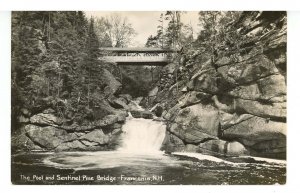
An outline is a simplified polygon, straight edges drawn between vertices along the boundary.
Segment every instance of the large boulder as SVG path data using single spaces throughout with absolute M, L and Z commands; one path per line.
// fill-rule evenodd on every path
M 267 157 L 284 159 L 286 156 L 286 123 L 273 121 L 268 118 L 263 118 L 248 114 L 244 114 L 238 115 L 239 114 L 220 113 L 220 120 L 221 128 L 222 132 L 220 137 L 226 140 L 236 140 L 242 143 L 247 149 L 249 154 L 255 156 Z M 251 107 L 254 109 L 256 107 Z
M 187 152 L 195 152 L 212 155 L 219 156 L 234 156 L 249 155 L 249 151 L 246 149 L 244 145 L 236 141 L 229 142 L 224 140 L 216 139 L 209 140 L 205 141 L 204 142 L 197 145 L 195 144 L 184 144 L 182 140 L 174 135 L 170 133 L 167 133 L 165 140 L 163 144 L 163 149 L 167 152 L 178 152 L 182 151 Z
M 217 109 L 209 105 L 196 104 L 196 105 L 181 109 L 178 113 L 174 120 L 173 120 L 168 124 L 167 128 L 170 132 L 174 134 L 187 143 L 199 143 L 205 140 L 210 139 L 216 139 L 218 135 L 219 124 L 218 111 Z
M 104 134 L 104 133 L 101 129 L 97 129 L 93 131 L 88 133 L 87 134 L 80 137 L 81 141 L 82 139 L 87 141 L 89 142 L 93 142 L 96 143 L 100 145 L 108 144 L 109 140 L 109 135 Z
M 52 114 L 40 113 L 39 114 L 33 115 L 30 119 L 30 123 L 32 124 L 46 126 L 57 126 L 62 124 L 63 123 L 61 119 Z
M 107 85 L 104 89 L 104 93 L 106 96 L 110 96 L 109 95 L 117 93 L 121 88 L 121 86 L 122 86 L 120 82 L 116 80 L 116 79 L 108 70 L 104 69 L 102 74 L 101 78 L 104 84 L 105 83 Z
M 243 86 L 239 86 L 228 93 L 234 97 L 249 100 L 257 100 L 273 102 L 282 102 L 286 101 L 286 88 L 285 79 L 282 75 L 278 74 L 274 75 L 272 75 L 265 78 L 263 78 L 254 83 L 247 85 Z
M 201 92 L 214 93 L 218 92 L 217 77 L 217 73 L 215 69 L 210 67 L 211 68 L 207 68 L 201 69 L 191 78 L 191 82 L 188 87 L 189 90 L 199 91 Z
M 113 124 L 119 122 L 124 122 L 126 119 L 127 112 L 126 114 L 124 113 L 117 113 L 119 114 L 109 115 L 105 116 L 104 118 L 100 120 L 95 122 L 95 125 L 101 127 L 111 126 Z
M 83 125 L 79 125 L 76 123 L 71 124 L 73 125 L 66 125 L 60 126 L 60 128 L 69 132 L 74 131 L 80 132 L 85 131 L 90 131 L 95 129 L 104 128 L 113 128 L 117 126 L 119 127 L 119 125 L 125 122 L 127 114 L 127 112 L 123 111 L 119 111 L 119 113 L 115 114 L 107 115 L 101 119 L 94 121 L 87 122 L 87 124 Z
M 135 118 L 140 118 L 149 119 L 153 119 L 153 114 L 149 111 L 145 110 L 143 111 L 131 111 L 131 115 Z
M 242 114 L 240 115 L 235 113 L 233 114 L 228 113 L 224 112 L 220 112 L 219 114 L 219 118 L 222 131 L 230 127 L 238 124 L 249 119 L 253 118 L 254 116 L 255 115 L 247 114 Z
M 62 143 L 55 148 L 56 151 L 60 151 L 75 150 L 85 150 L 87 148 L 83 143 L 78 140 L 74 140 L 74 141 Z
M 130 112 L 132 116 L 132 117 L 137 118 L 142 118 L 142 114 L 141 111 L 135 110 L 131 111 Z
M 129 109 L 128 105 L 127 104 L 127 100 L 124 98 L 114 98 L 116 99 L 112 99 L 110 102 L 111 106 L 117 109 Z
M 262 55 L 259 55 L 249 60 L 238 63 L 235 63 L 231 65 L 229 65 L 223 66 L 217 69 L 220 74 L 225 80 L 233 85 L 244 85 L 253 82 L 270 75 L 275 74 L 279 72 L 274 63 L 274 62 L 270 61 L 266 56 Z
M 286 95 L 286 86 L 285 77 L 280 74 L 275 74 L 259 80 L 257 82 L 259 88 L 264 99 L 265 99 L 269 100 L 273 98 L 283 96 L 281 95 Z
M 180 111 L 181 109 L 179 104 L 178 103 L 175 105 L 167 111 L 163 112 L 162 116 L 168 121 L 170 122 L 174 122 L 174 121 L 176 117 Z
M 234 142 L 230 142 L 218 139 L 214 139 L 216 140 L 210 140 L 203 143 L 199 144 L 197 151 L 203 153 L 215 155 L 220 155 L 225 156 L 223 155 L 234 156 L 238 156 L 245 155 L 249 154 L 248 150 L 240 143 L 235 141 Z
M 188 92 L 179 98 L 178 103 L 181 108 L 182 108 L 199 103 L 209 99 L 212 95 L 207 93 L 194 91 L 190 91 L 192 92 Z
M 40 127 L 41 126 L 31 125 L 30 124 L 25 126 L 25 130 L 28 137 L 36 144 L 43 148 L 48 149 L 54 149 L 64 141 L 64 137 L 69 134 L 64 130 L 59 129 L 52 126 Z
M 88 133 L 76 133 L 78 137 L 74 140 L 70 141 L 65 141 L 55 148 L 56 151 L 63 151 L 78 150 L 99 151 L 111 149 L 114 149 L 119 145 L 120 141 L 120 135 L 122 132 L 120 128 L 117 128 L 109 131 L 105 131 L 100 129 L 96 129 Z
M 223 138 L 225 139 L 232 140 L 236 140 L 242 143 L 247 146 L 253 146 L 258 143 L 262 143 L 267 142 L 271 140 L 284 141 L 286 140 L 286 123 L 281 122 L 277 122 L 267 119 L 259 117 L 254 116 L 231 126 L 224 130 L 223 133 Z
M 20 129 L 13 133 L 11 137 L 11 143 L 12 151 L 25 150 L 42 150 L 44 149 L 34 143 L 31 139 L 26 136 L 26 133 L 25 126 L 21 126 Z
M 248 100 L 240 99 L 236 99 L 235 101 L 236 109 L 238 109 L 238 110 L 261 117 L 268 118 L 272 118 L 276 119 L 285 120 L 286 118 L 287 111 L 286 108 L 286 103 L 274 103 L 270 104 L 264 103 L 257 101 Z
M 236 156 L 247 155 L 249 154 L 249 150 L 246 149 L 244 145 L 239 142 L 235 141 L 227 143 L 227 149 L 225 154 L 231 156 Z

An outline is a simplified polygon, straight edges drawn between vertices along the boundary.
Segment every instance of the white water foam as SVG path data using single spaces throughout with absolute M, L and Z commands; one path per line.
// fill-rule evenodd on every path
M 134 119 L 130 112 L 123 127 L 121 147 L 116 151 L 83 152 L 70 152 L 58 153 L 43 160 L 44 164 L 53 166 L 57 168 L 71 168 L 75 170 L 95 169 L 106 168 L 126 167 L 130 166 L 134 167 L 139 165 L 146 166 L 150 166 L 153 168 L 171 166 L 175 167 L 180 166 L 178 161 L 162 154 L 164 154 L 160 149 L 161 146 L 165 137 L 166 125 L 161 121 L 155 121 L 151 119 L 135 118 Z
M 166 125 L 162 122 L 154 121 L 150 119 L 136 118 L 128 117 L 125 124 L 123 125 L 122 144 L 118 151 L 129 153 L 140 154 L 154 154 L 161 153 L 160 148 L 162 144 L 165 137 Z
M 257 161 L 264 161 L 270 163 L 282 164 L 286 164 L 287 163 L 286 160 L 282 160 L 267 158 L 258 157 L 250 156 L 239 156 L 242 158 L 252 158 Z
M 201 153 L 184 152 L 183 152 L 175 152 L 171 154 L 176 155 L 180 155 L 190 157 L 196 158 L 200 160 L 207 160 L 220 163 L 221 162 L 229 164 L 237 164 L 232 162 L 226 161 L 224 160 L 213 156 L 201 154 Z
M 139 105 L 140 101 L 137 99 L 134 100 L 130 102 L 133 103 L 135 105 L 136 109 L 136 110 L 140 110 L 141 111 L 145 109 Z
M 183 152 L 175 152 L 171 154 L 178 155 L 186 156 L 196 158 L 200 160 L 207 160 L 220 163 L 221 162 L 228 164 L 235 165 L 243 165 L 247 164 L 246 162 L 242 163 L 236 163 L 224 160 L 213 156 L 201 154 L 201 153 Z M 270 164 L 278 164 L 278 167 L 281 167 L 286 165 L 286 161 L 284 160 L 280 160 L 265 158 L 249 156 L 238 156 L 241 158 L 252 158 L 257 161 L 264 161 L 268 163 L 266 164 L 256 163 L 255 163 L 256 165 L 265 166 L 270 166 L 267 164 Z

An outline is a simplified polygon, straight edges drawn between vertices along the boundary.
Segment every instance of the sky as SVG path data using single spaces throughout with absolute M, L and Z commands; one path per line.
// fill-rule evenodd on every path
M 160 14 L 163 12 L 157 11 L 116 11 L 118 12 L 103 11 L 99 12 L 93 11 L 91 12 L 85 12 L 87 17 L 90 18 L 91 16 L 96 17 L 104 17 L 109 15 L 113 13 L 117 13 L 123 16 L 128 18 L 129 22 L 130 22 L 137 33 L 136 37 L 134 38 L 133 45 L 137 47 L 141 47 L 145 45 L 147 38 L 151 35 L 156 35 L 157 29 L 158 24 L 159 26 L 159 21 Z M 182 16 L 182 22 L 185 24 L 189 24 L 192 26 L 195 33 L 199 32 L 198 19 L 198 12 L 194 11 L 189 11 L 191 12 L 185 12 Z

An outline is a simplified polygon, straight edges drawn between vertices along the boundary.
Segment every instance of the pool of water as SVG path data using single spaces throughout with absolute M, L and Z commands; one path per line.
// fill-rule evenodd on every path
M 211 184 L 215 185 L 222 184 L 285 184 L 286 178 L 286 163 L 283 161 L 254 159 L 250 157 L 222 158 L 217 158 L 200 154 L 188 154 L 180 153 L 171 155 L 167 155 L 162 153 L 148 154 L 140 154 L 128 153 L 120 151 L 104 151 L 100 152 L 68 152 L 56 153 L 52 152 L 36 153 L 24 153 L 12 155 L 12 182 L 15 184 L 112 184 L 201 184 Z

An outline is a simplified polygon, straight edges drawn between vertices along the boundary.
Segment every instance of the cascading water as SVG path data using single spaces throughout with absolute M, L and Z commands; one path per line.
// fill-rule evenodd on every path
M 123 133 L 122 144 L 118 151 L 129 153 L 140 154 L 150 154 L 161 153 L 160 148 L 162 144 L 165 137 L 166 126 L 163 122 L 155 121 L 149 119 L 137 118 L 133 118 L 129 116 L 126 121 L 125 125 L 123 127 Z
M 25 171 L 20 171 L 13 177 L 17 179 L 32 166 L 31 171 L 36 174 L 39 170 L 41 175 L 47 174 L 52 175 L 56 172 L 61 176 L 65 178 L 82 176 L 94 177 L 94 181 L 76 180 L 72 181 L 56 180 L 55 183 L 60 184 L 154 184 L 228 184 L 228 182 L 233 182 L 233 184 L 245 184 L 245 179 L 249 179 L 249 183 L 260 182 L 272 184 L 277 183 L 284 183 L 286 163 L 254 163 L 252 159 L 250 163 L 240 163 L 240 156 L 236 163 L 213 157 L 196 153 L 179 152 L 175 153 L 171 156 L 166 155 L 159 151 L 165 136 L 166 127 L 163 122 L 156 121 L 149 119 L 135 118 L 129 116 L 123 128 L 122 141 L 121 146 L 117 151 L 73 152 L 68 152 L 37 154 L 22 154 L 14 158 L 13 164 L 22 164 L 22 167 L 27 167 Z M 261 181 L 263 174 L 268 181 Z M 192 161 L 186 157 L 193 157 Z M 42 182 L 48 184 L 49 180 Z M 199 160 L 195 162 L 195 157 Z M 179 159 L 178 156 L 184 156 Z M 24 166 L 22 162 L 25 162 Z
M 284 183 L 286 163 L 255 163 L 252 159 L 250 163 L 240 163 L 241 156 L 237 162 L 233 162 L 233 158 L 229 161 L 214 157 L 197 153 L 181 152 L 174 152 L 172 156 L 167 155 L 160 151 L 161 146 L 165 137 L 166 125 L 162 122 L 149 119 L 133 118 L 130 113 L 122 129 L 121 144 L 119 149 L 115 151 L 75 152 L 48 153 L 39 155 L 34 155 L 33 159 L 27 156 L 33 156 L 30 154 L 22 154 L 20 158 L 15 157 L 14 165 L 24 160 L 30 160 L 25 165 L 30 167 L 32 162 L 36 162 L 32 170 L 35 173 L 40 170 L 44 176 L 45 168 L 49 170 L 49 174 L 53 175 L 53 171 L 59 171 L 58 173 L 66 178 L 74 176 L 88 176 L 93 177 L 97 176 L 94 181 L 73 181 L 69 183 L 87 184 L 167 184 L 228 184 L 228 181 L 234 184 L 244 184 L 246 178 L 250 178 L 249 183 L 257 182 L 261 182 L 261 176 L 265 174 L 265 179 L 269 179 L 268 183 Z M 54 183 L 61 184 L 70 182 L 59 180 Z M 17 179 L 24 171 L 14 178 Z M 98 181 L 98 176 L 103 177 Z M 41 167 L 37 171 L 36 167 Z M 224 166 L 229 169 L 224 170 Z M 46 185 L 50 181 L 45 181 Z M 192 157 L 192 160 L 187 157 Z M 181 156 L 180 160 L 178 156 Z

